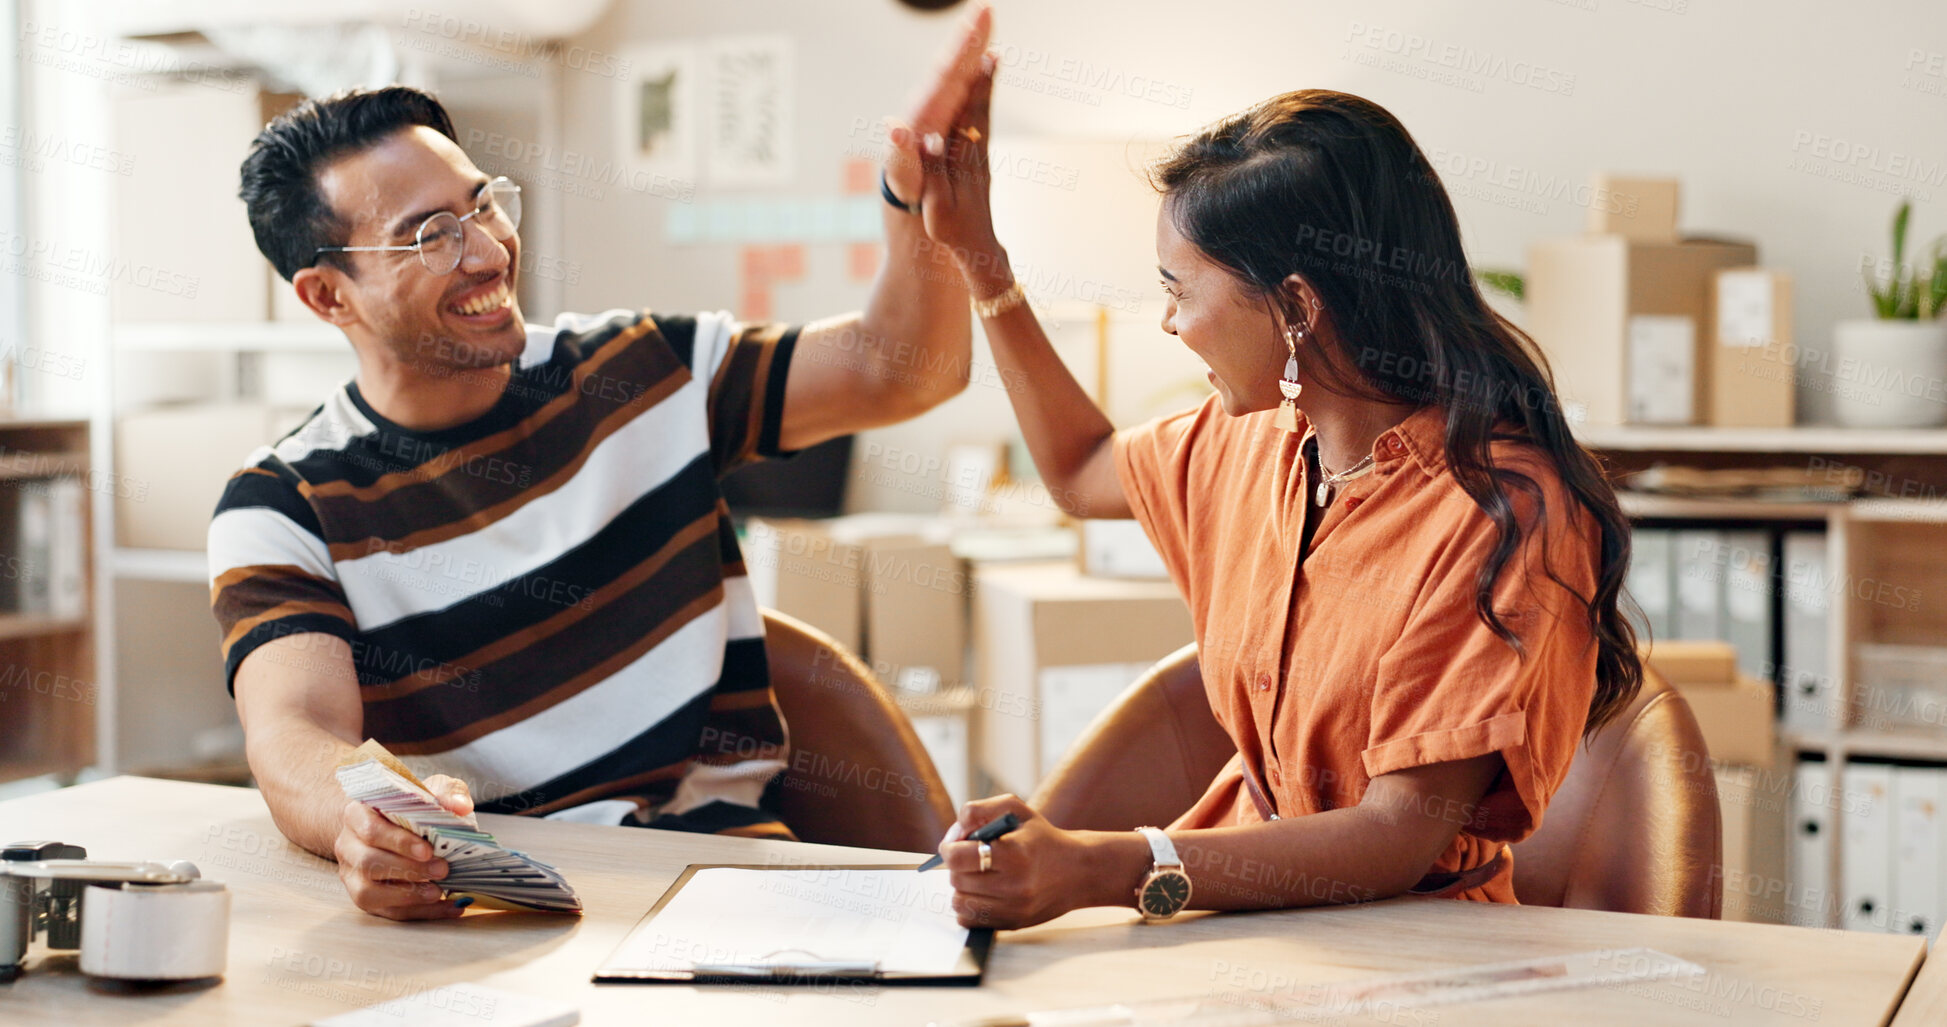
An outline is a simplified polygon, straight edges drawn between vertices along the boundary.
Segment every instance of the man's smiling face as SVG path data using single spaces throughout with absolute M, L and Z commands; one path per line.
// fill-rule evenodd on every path
M 491 368 L 515 360 L 526 342 L 515 290 L 521 242 L 516 231 L 496 239 L 488 212 L 474 215 L 461 226 L 462 254 L 458 267 L 446 275 L 432 272 L 413 251 L 339 253 L 336 258 L 351 269 L 340 285 L 343 298 L 366 333 L 403 364 Z M 442 211 L 460 218 L 488 207 L 487 178 L 455 143 L 434 129 L 418 126 L 399 131 L 371 147 L 333 161 L 317 174 L 320 193 L 347 230 L 344 246 L 411 246 L 425 218 Z

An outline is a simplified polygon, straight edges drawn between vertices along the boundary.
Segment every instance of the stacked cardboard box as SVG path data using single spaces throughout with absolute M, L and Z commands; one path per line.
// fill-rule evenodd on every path
M 1167 581 L 1168 571 L 1160 555 L 1138 521 L 1089 519 L 1077 522 L 1079 567 L 1086 576 Z
M 965 680 L 967 577 L 965 566 L 952 552 L 950 532 L 939 519 L 885 514 L 864 514 L 820 520 L 752 519 L 747 526 L 744 557 L 760 603 L 813 624 L 865 659 L 886 684 L 916 692 L 933 692 L 961 685 Z
M 1174 585 L 1163 582 L 1084 577 L 1072 562 L 981 566 L 974 570 L 976 600 L 974 622 L 979 765 L 997 788 L 1027 796 L 1101 711 L 1157 660 L 1193 640 L 1188 611 Z
M 210 521 L 229 478 L 246 466 L 254 449 L 272 443 L 307 419 L 310 410 L 241 402 L 173 405 L 125 414 L 116 420 L 116 516 L 118 545 L 139 548 L 203 550 Z
M 1543 241 L 1531 246 L 1525 296 L 1529 331 L 1548 357 L 1569 420 L 1590 425 L 1649 424 L 1791 424 L 1789 354 L 1781 334 L 1789 331 L 1789 290 L 1772 278 L 1732 278 L 1720 286 L 1719 272 L 1756 264 L 1757 248 L 1746 242 L 1679 236 L 1676 181 L 1599 176 L 1591 194 L 1589 235 Z M 1719 321 L 1719 294 L 1726 296 L 1728 321 Z

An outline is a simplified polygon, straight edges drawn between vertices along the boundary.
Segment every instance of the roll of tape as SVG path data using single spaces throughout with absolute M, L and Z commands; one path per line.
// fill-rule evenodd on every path
M 178 980 L 222 975 L 226 965 L 230 894 L 219 882 L 196 881 L 177 885 L 98 885 L 87 888 L 83 898 L 82 919 L 81 970 L 88 975 L 135 980 Z

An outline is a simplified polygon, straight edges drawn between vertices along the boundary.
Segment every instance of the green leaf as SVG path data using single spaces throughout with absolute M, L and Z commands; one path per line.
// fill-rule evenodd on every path
M 1925 318 L 1939 317 L 1944 309 L 1947 309 L 1947 238 L 1937 239 L 1933 246 L 1930 271 L 1928 277 L 1926 310 L 1921 316 Z
M 1890 290 L 1882 288 L 1870 269 L 1862 274 L 1876 318 L 1885 319 L 1892 317 Z
M 1525 297 L 1525 280 L 1521 273 L 1505 269 L 1482 269 L 1476 272 L 1476 276 L 1483 286 L 1511 297 L 1522 301 Z
M 1892 228 L 1892 254 L 1895 277 L 1904 277 L 1902 267 L 1905 243 L 1911 214 L 1911 200 L 1904 198 L 1896 211 Z

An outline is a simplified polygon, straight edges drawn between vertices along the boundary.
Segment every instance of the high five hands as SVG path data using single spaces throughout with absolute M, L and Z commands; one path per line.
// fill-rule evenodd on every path
M 933 81 L 908 120 L 888 119 L 890 148 L 884 170 L 886 186 L 893 197 L 922 219 L 927 237 L 959 254 L 984 251 L 993 246 L 994 235 L 988 204 L 989 183 L 988 150 L 989 106 L 998 58 L 987 49 L 992 27 L 992 10 L 984 5 L 969 18 L 953 45 L 944 53 Z

